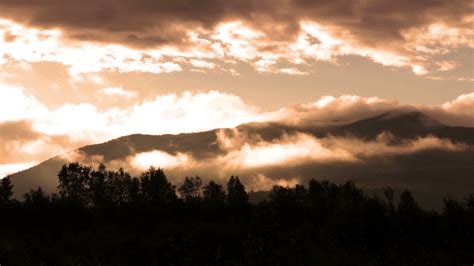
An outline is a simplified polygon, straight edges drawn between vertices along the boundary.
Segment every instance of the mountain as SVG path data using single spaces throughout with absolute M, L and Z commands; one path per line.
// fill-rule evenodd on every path
M 377 136 L 380 132 L 387 131 L 400 138 L 409 138 L 424 137 L 430 135 L 440 138 L 446 138 L 453 141 L 474 144 L 474 129 L 461 127 L 452 127 L 445 125 L 421 112 L 415 111 L 407 112 L 391 111 L 372 118 L 361 120 L 339 128 L 337 130 L 347 133 L 352 133 L 365 139 L 371 139 Z
M 66 154 L 54 157 L 31 168 L 14 174 L 10 176 L 14 186 L 15 197 L 19 198 L 30 189 L 40 186 L 47 192 L 55 192 L 57 185 L 57 173 L 63 164 L 76 160 L 88 164 L 103 162 L 109 165 L 123 166 L 128 170 L 127 158 L 140 153 L 158 150 L 173 155 L 183 153 L 190 154 L 195 161 L 208 161 L 219 156 L 224 156 L 228 152 L 219 146 L 218 131 L 244 135 L 249 139 L 256 139 L 269 142 L 276 141 L 287 135 L 302 133 L 321 138 L 327 137 L 356 139 L 374 144 L 381 133 L 389 132 L 395 144 L 386 144 L 391 145 L 430 136 L 448 140 L 454 145 L 459 144 L 466 148 L 461 150 L 445 149 L 423 149 L 408 153 L 397 153 L 381 156 L 364 157 L 364 163 L 358 163 L 341 161 L 327 162 L 314 161 L 301 163 L 296 165 L 277 165 L 272 167 L 241 169 L 235 169 L 236 174 L 250 176 L 258 174 L 280 179 L 298 176 L 303 183 L 308 178 L 330 179 L 334 181 L 355 180 L 360 185 L 372 188 L 391 186 L 422 191 L 423 195 L 430 193 L 439 198 L 448 194 L 461 195 L 474 191 L 474 148 L 474 128 L 453 127 L 445 125 L 420 112 L 408 112 L 394 111 L 344 125 L 330 126 L 318 126 L 314 125 L 296 126 L 279 123 L 252 123 L 241 125 L 234 129 L 217 129 L 204 132 L 173 135 L 147 135 L 137 134 L 121 137 L 104 143 L 86 146 Z M 192 168 L 187 172 L 170 172 L 177 176 L 187 173 L 212 176 L 212 171 L 218 171 L 221 165 L 213 165 L 212 169 L 194 173 Z M 434 201 L 429 198 L 426 202 Z M 247 183 L 253 181 L 249 178 Z

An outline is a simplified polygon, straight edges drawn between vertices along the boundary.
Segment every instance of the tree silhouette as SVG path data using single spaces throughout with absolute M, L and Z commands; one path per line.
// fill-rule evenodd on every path
M 298 223 L 303 220 L 304 210 L 308 201 L 308 193 L 305 187 L 301 185 L 297 185 L 293 188 L 288 187 L 284 187 L 275 185 L 272 189 L 269 196 L 270 200 L 276 211 L 277 216 L 279 221 L 286 225 Z
M 145 201 L 154 205 L 166 205 L 175 202 L 177 198 L 176 196 L 175 187 L 168 181 L 163 169 L 159 168 L 150 167 L 149 170 L 144 173 L 140 176 L 141 186 L 142 195 Z
M 183 200 L 187 202 L 192 202 L 199 201 L 201 197 L 201 191 L 202 181 L 200 177 L 198 176 L 194 176 L 196 177 L 186 177 L 183 183 L 179 189 L 178 190 Z
M 328 181 L 324 181 L 320 182 L 316 180 L 311 180 L 309 183 L 309 195 L 313 210 L 312 212 L 314 217 L 313 218 L 317 220 L 321 220 L 326 218 L 341 206 L 341 200 L 342 200 L 340 187 L 335 184 Z
M 407 190 L 406 190 L 401 193 L 400 197 L 400 201 L 397 208 L 397 212 L 400 214 L 405 215 L 411 215 L 419 212 L 421 209 L 419 206 L 416 202 L 411 192 Z
M 474 194 L 470 194 L 469 196 L 465 198 L 465 202 L 467 209 L 470 213 L 474 214 Z
M 239 176 L 231 176 L 227 184 L 227 200 L 229 204 L 234 206 L 245 205 L 248 201 L 249 197 L 247 193 L 243 184 L 242 185 L 238 177 Z
M 91 201 L 93 205 L 98 207 L 103 206 L 110 200 L 109 196 L 107 192 L 107 173 L 105 164 L 100 164 L 97 171 L 91 171 L 90 185 L 89 183 Z
M 313 208 L 317 209 L 321 209 L 322 208 L 323 200 L 323 189 L 322 185 L 319 181 L 312 179 L 311 181 L 310 179 L 308 191 L 311 202 L 313 206 Z
M 6 177 L 1 180 L 0 191 L 0 204 L 4 204 L 9 203 L 11 198 L 13 194 L 13 185 L 12 185 L 9 177 Z
M 204 201 L 208 203 L 219 204 L 224 204 L 226 199 L 226 195 L 222 185 L 220 185 L 214 182 L 215 181 L 210 181 L 208 185 L 203 188 L 203 197 Z
M 357 188 L 353 182 L 351 181 L 347 181 L 347 182 L 339 186 L 339 188 L 341 199 L 339 203 L 339 208 L 348 209 L 355 209 L 359 208 L 363 200 L 363 194 L 361 190 Z
M 107 189 L 107 193 L 114 204 L 120 206 L 126 203 L 133 201 L 133 198 L 136 198 L 136 192 L 133 190 L 136 190 L 136 184 L 133 180 L 129 173 L 125 172 L 121 167 L 118 171 L 109 171 L 107 175 L 109 177 L 107 178 L 108 182 L 106 187 Z
M 132 203 L 136 203 L 140 201 L 141 199 L 141 194 L 140 179 L 136 177 L 133 177 L 128 187 L 129 190 L 128 195 L 129 193 L 130 202 Z
M 272 189 L 269 196 L 272 202 L 281 205 L 285 204 L 293 206 L 297 205 L 301 205 L 305 204 L 307 199 L 308 193 L 305 187 L 301 185 L 297 185 L 293 188 L 288 187 L 284 187 L 275 185 Z
M 82 165 L 78 163 L 71 163 L 67 165 L 63 165 L 58 175 L 59 181 L 59 185 L 58 187 L 60 196 L 64 199 L 66 199 L 70 202 L 82 206 L 86 206 L 91 203 L 90 190 L 91 171 L 91 167 Z
M 387 201 L 389 210 L 391 216 L 393 216 L 395 212 L 394 197 L 394 191 L 393 189 L 389 187 L 386 187 L 382 190 L 384 191 L 384 195 Z
M 43 192 L 42 188 L 40 187 L 39 186 L 37 190 L 31 190 L 23 196 L 24 200 L 24 204 L 30 206 L 38 208 L 47 208 L 50 202 L 51 201 L 49 196 Z
M 464 215 L 466 214 L 466 210 L 465 205 L 461 202 L 457 200 L 452 196 L 450 195 L 444 199 L 444 202 L 443 213 L 448 219 L 456 221 L 462 220 Z

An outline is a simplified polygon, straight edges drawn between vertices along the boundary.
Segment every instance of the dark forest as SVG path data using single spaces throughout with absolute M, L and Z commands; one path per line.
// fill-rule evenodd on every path
M 274 186 L 265 200 L 249 202 L 249 194 L 237 176 L 231 176 L 224 186 L 212 181 L 205 185 L 200 177 L 186 177 L 184 182 L 176 186 L 170 183 L 162 169 L 153 167 L 136 178 L 121 169 L 117 171 L 107 170 L 103 164 L 96 169 L 77 163 L 63 165 L 58 175 L 59 185 L 57 194 L 48 195 L 38 188 L 27 193 L 21 201 L 12 199 L 13 187 L 7 177 L 0 181 L 0 265 L 7 265 L 472 265 L 474 261 L 474 194 L 460 200 L 446 195 L 443 209 L 438 211 L 421 209 L 410 191 L 397 193 L 387 186 L 382 196 L 366 193 L 352 182 L 341 184 L 313 179 L 308 184 L 291 187 Z

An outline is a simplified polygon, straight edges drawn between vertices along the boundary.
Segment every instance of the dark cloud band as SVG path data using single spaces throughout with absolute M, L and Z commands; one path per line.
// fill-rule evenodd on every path
M 474 9 L 473 1 L 466 0 L 405 0 L 401 1 L 377 0 L 254 0 L 183 0 L 163 1 L 143 0 L 139 1 L 123 0 L 107 0 L 97 1 L 93 0 L 77 1 L 49 0 L 40 1 L 28 0 L 0 0 L 0 16 L 38 27 L 63 29 L 69 37 L 84 40 L 123 43 L 133 46 L 154 47 L 164 44 L 186 44 L 186 30 L 199 27 L 209 29 L 222 22 L 233 20 L 242 20 L 252 24 L 254 28 L 271 33 L 273 36 L 291 38 L 299 29 L 299 21 L 308 19 L 345 28 L 355 35 L 358 41 L 366 43 L 403 42 L 402 31 L 436 22 L 442 22 L 446 24 L 457 24 L 462 23 L 460 18 L 471 15 Z

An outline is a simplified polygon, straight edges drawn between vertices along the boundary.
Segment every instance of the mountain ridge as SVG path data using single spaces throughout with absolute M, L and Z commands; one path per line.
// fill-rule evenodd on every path
M 235 130 L 253 136 L 258 136 L 266 141 L 270 141 L 281 138 L 284 134 L 305 133 L 320 138 L 329 136 L 342 137 L 356 137 L 363 140 L 375 140 L 378 134 L 389 131 L 395 138 L 406 139 L 414 139 L 429 136 L 448 139 L 454 143 L 465 143 L 469 145 L 474 145 L 474 128 L 452 127 L 441 123 L 421 112 L 396 112 L 392 111 L 357 121 L 346 125 L 301 127 L 275 123 L 252 123 L 240 125 L 233 129 L 220 128 L 201 132 L 189 133 L 155 135 L 143 134 L 133 134 L 117 138 L 101 143 L 84 146 L 65 154 L 56 156 L 26 170 L 10 175 L 15 188 L 15 197 L 19 198 L 30 189 L 35 189 L 40 185 L 46 192 L 55 192 L 57 184 L 57 173 L 61 165 L 68 162 L 65 158 L 68 154 L 79 153 L 88 157 L 99 156 L 106 162 L 117 160 L 123 160 L 129 156 L 139 153 L 159 150 L 172 155 L 191 152 L 195 160 L 205 160 L 213 156 L 224 154 L 219 145 L 216 133 L 221 130 Z

